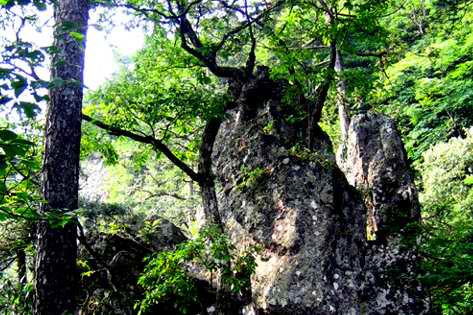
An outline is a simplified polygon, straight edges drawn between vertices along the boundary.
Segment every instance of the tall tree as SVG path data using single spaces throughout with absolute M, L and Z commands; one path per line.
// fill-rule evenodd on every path
M 78 187 L 81 128 L 81 118 L 84 57 L 89 5 L 87 0 L 61 0 L 56 3 L 54 12 L 55 22 L 55 38 L 51 69 L 51 77 L 50 98 L 47 115 L 45 137 L 45 148 L 43 164 L 43 177 L 42 190 L 45 201 L 41 209 L 44 217 L 53 217 L 62 216 L 78 208 Z M 43 220 L 38 223 L 37 230 L 36 287 L 36 294 L 34 313 L 48 315 L 73 313 L 75 309 L 76 267 L 77 246 L 76 235 L 76 223 L 72 220 L 68 221 L 62 226 L 53 225 L 51 220 Z

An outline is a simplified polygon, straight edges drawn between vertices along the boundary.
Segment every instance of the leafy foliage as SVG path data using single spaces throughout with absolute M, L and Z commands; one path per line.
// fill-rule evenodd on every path
M 246 167 L 242 167 L 241 172 L 242 173 L 240 178 L 237 182 L 237 188 L 241 190 L 255 188 L 263 183 L 267 178 L 270 174 L 270 170 L 259 167 L 253 168 L 255 169 L 250 169 Z
M 472 86 L 473 60 L 473 39 L 471 26 L 473 15 L 470 11 L 466 12 L 450 12 L 451 16 L 459 18 L 454 24 L 431 24 L 428 34 L 418 39 L 412 47 L 406 51 L 400 59 L 386 70 L 387 78 L 374 96 L 376 101 L 383 105 L 379 108 L 396 118 L 406 141 L 406 148 L 410 159 L 417 161 L 428 148 L 437 143 L 463 134 L 463 129 L 470 127 L 473 123 L 473 118 L 471 109 L 473 102 Z M 435 9 L 431 1 L 429 21 L 433 22 L 436 18 L 440 18 L 444 13 Z M 463 27 L 456 27 L 457 23 Z
M 139 18 L 153 23 L 153 31 L 146 41 L 146 45 L 114 79 L 88 94 L 84 113 L 112 127 L 162 141 L 179 159 L 194 168 L 198 161 L 199 136 L 207 120 L 224 115 L 224 108 L 231 98 L 227 89 L 229 81 L 223 74 L 218 78 L 212 61 L 223 67 L 245 68 L 254 44 L 256 63 L 269 66 L 272 78 L 285 80 L 287 90 L 285 105 L 292 111 L 288 123 L 304 122 L 308 116 L 302 100 L 316 101 L 326 77 L 346 82 L 345 101 L 351 114 L 355 114 L 364 103 L 395 118 L 406 142 L 408 154 L 422 178 L 422 202 L 424 214 L 420 250 L 424 257 L 425 283 L 431 288 L 434 301 L 447 314 L 472 313 L 473 167 L 472 131 L 464 131 L 473 124 L 473 15 L 470 0 L 453 1 L 449 0 L 372 1 L 364 0 L 320 1 L 180 1 L 198 39 L 179 35 L 178 12 L 183 12 L 176 1 L 100 1 L 101 5 L 128 7 Z M 25 25 L 38 26 L 39 13 L 51 5 L 47 0 L 0 0 L 0 29 L 13 31 L 0 34 L 0 111 L 9 118 L 9 122 L 2 121 L 0 127 L 0 261 L 2 269 L 12 264 L 17 249 L 26 249 L 30 243 L 31 221 L 37 219 L 39 172 L 38 151 L 42 141 L 36 128 L 41 124 L 41 108 L 47 99 L 47 88 L 64 83 L 59 80 L 45 81 L 39 74 L 54 47 L 37 47 L 22 36 Z M 161 158 L 161 153 L 150 145 L 138 144 L 97 128 L 91 123 L 84 123 L 81 153 L 84 178 L 82 196 L 88 202 L 82 214 L 86 227 L 111 235 L 150 237 L 154 231 L 154 222 L 144 221 L 150 215 L 159 214 L 184 227 L 194 218 L 199 199 L 185 174 Z M 194 264 L 212 274 L 220 274 L 236 294 L 244 291 L 255 268 L 255 247 L 241 254 L 214 228 L 209 228 L 196 238 L 181 245 L 174 251 L 157 253 L 148 259 L 140 284 L 146 291 L 144 300 L 136 305 L 142 313 L 154 305 L 173 300 L 183 314 L 195 301 L 197 289 L 189 271 Z M 28 312 L 20 298 L 26 289 L 2 274 L 0 303 L 3 312 Z M 340 136 L 336 113 L 337 88 L 332 84 L 325 104 L 321 125 L 337 144 Z M 247 189 L 256 186 L 267 178 L 268 171 L 260 168 L 243 169 L 238 188 Z M 296 145 L 289 150 L 291 158 L 318 162 L 327 167 L 333 167 L 333 161 Z M 335 74 L 330 67 L 330 46 L 334 43 L 341 53 L 344 70 Z M 68 217 L 52 215 L 49 219 L 58 226 L 67 222 Z M 85 39 L 71 27 L 65 30 L 79 42 Z M 82 261 L 83 276 L 90 275 L 91 267 Z M 272 134 L 273 125 L 264 127 L 265 134 Z M 338 15 L 330 19 L 330 9 Z M 103 207 L 103 203 L 120 205 Z M 194 51 L 184 48 L 186 42 Z M 102 206 L 92 208 L 94 202 Z M 98 180 L 102 185 L 91 185 Z
M 222 114 L 222 109 L 226 98 L 223 94 L 223 88 L 215 78 L 211 78 L 205 69 L 195 65 L 195 61 L 186 56 L 182 49 L 176 46 L 175 41 L 167 38 L 163 30 L 156 29 L 154 34 L 147 39 L 146 47 L 135 57 L 136 63 L 131 70 L 124 69 L 116 79 L 88 96 L 88 105 L 84 111 L 114 126 L 159 138 L 171 148 L 176 148 L 178 156 L 184 160 L 194 160 L 198 144 L 195 134 L 199 129 L 205 119 Z
M 42 104 L 48 100 L 47 91 L 49 84 L 40 74 L 45 62 L 51 47 L 39 47 L 26 39 L 25 30 L 29 27 L 33 28 L 43 23 L 39 17 L 38 11 L 44 11 L 50 3 L 48 1 L 38 0 L 31 1 L 27 0 L 15 1 L 5 0 L 4 3 L 0 3 L 0 14 L 1 12 L 0 25 L 5 29 L 10 29 L 11 33 L 6 32 L 0 36 L 0 108 L 4 110 L 6 109 L 15 110 L 20 114 L 22 118 L 33 119 L 40 113 Z
M 442 308 L 445 314 L 467 314 L 473 312 L 473 188 L 469 183 L 473 169 L 473 129 L 469 129 L 466 139 L 454 138 L 447 143 L 438 144 L 424 153 L 424 161 L 421 165 L 422 181 L 424 189 L 421 198 L 424 211 L 425 221 L 423 225 L 424 239 L 420 247 L 426 258 L 423 267 L 426 273 L 424 280 L 432 289 L 434 297 L 434 302 Z
M 34 209 L 38 201 L 38 196 L 34 194 L 37 184 L 34 179 L 39 169 L 39 165 L 36 157 L 36 153 L 32 142 L 24 139 L 14 132 L 8 129 L 0 129 L 0 221 L 5 219 L 16 218 L 31 219 L 35 217 L 36 213 Z
M 0 289 L 0 312 L 5 315 L 9 315 L 22 314 L 27 315 L 32 314 L 31 309 L 29 306 L 29 303 L 24 302 L 31 296 L 32 286 L 28 285 L 23 287 L 17 283 L 11 280 L 9 276 L 4 274 L 5 273 L 0 273 L 0 281 L 2 285 Z
M 255 256 L 258 251 L 258 247 L 250 246 L 243 253 L 238 253 L 226 235 L 221 234 L 217 226 L 211 226 L 202 230 L 197 238 L 181 244 L 173 251 L 157 253 L 146 260 L 147 264 L 143 273 L 138 282 L 145 290 L 145 298 L 135 306 L 139 308 L 141 314 L 154 305 L 171 301 L 176 304 L 182 314 L 187 314 L 192 304 L 200 303 L 196 299 L 198 295 L 194 279 L 190 276 L 189 271 L 194 264 L 209 274 L 217 273 L 221 274 L 221 280 L 231 288 L 234 294 L 241 293 L 250 287 L 250 276 L 254 273 L 256 266 Z

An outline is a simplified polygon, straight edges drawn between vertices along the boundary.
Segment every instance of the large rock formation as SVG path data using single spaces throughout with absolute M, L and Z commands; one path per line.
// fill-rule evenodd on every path
M 347 138 L 342 145 L 337 157 L 337 161 L 350 183 L 362 192 L 368 212 L 367 220 L 368 238 L 385 244 L 391 238 L 403 232 L 408 224 L 419 220 L 420 216 L 417 192 L 407 163 L 407 159 L 401 139 L 392 120 L 382 114 L 367 112 L 353 116 L 349 126 Z
M 410 226 L 420 220 L 419 206 L 416 188 L 408 166 L 407 157 L 401 139 L 393 121 L 382 114 L 371 112 L 364 112 L 354 116 L 351 120 L 346 138 L 338 152 L 337 161 L 350 183 L 362 193 L 367 211 L 367 252 L 365 264 L 364 294 L 371 312 L 377 314 L 422 314 L 429 309 L 423 290 L 418 281 L 418 259 L 414 250 L 404 243 L 413 237 Z
M 305 145 L 304 125 L 288 115 L 295 110 L 287 104 L 282 104 L 278 95 L 269 95 L 265 101 L 256 106 L 249 106 L 247 98 L 240 99 L 240 107 L 233 111 L 221 127 L 214 147 L 215 171 L 221 185 L 219 204 L 221 215 L 227 230 L 234 243 L 241 248 L 253 243 L 261 244 L 264 248 L 252 281 L 253 305 L 245 308 L 245 314 L 421 314 L 424 306 L 409 295 L 396 287 L 391 288 L 395 281 L 376 287 L 394 264 L 397 268 L 399 260 L 392 250 L 385 251 L 380 247 L 373 249 L 366 243 L 366 210 L 360 193 L 350 186 L 335 162 L 335 158 L 326 135 L 320 129 L 315 137 L 316 149 L 308 149 Z M 397 277 L 405 271 L 396 269 Z M 252 110 L 249 116 L 248 107 Z
M 253 280 L 253 298 L 256 310 L 262 314 L 360 314 L 361 305 L 359 293 L 361 285 L 364 251 L 364 208 L 357 192 L 347 184 L 346 179 L 336 166 L 329 141 L 321 129 L 317 139 L 319 149 L 313 152 L 304 147 L 303 135 L 297 123 L 292 122 L 282 113 L 283 107 L 276 98 L 267 102 L 263 108 L 259 108 L 250 120 L 244 120 L 241 111 L 235 110 L 221 128 L 215 145 L 216 171 L 223 188 L 219 205 L 223 219 L 233 241 L 241 247 L 251 243 L 263 244 L 264 249 Z

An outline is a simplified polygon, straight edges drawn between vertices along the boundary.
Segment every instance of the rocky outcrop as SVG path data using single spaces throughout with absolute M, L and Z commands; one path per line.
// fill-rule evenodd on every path
M 84 244 L 84 240 L 81 241 L 79 265 L 82 269 L 80 286 L 82 290 L 80 314 L 87 315 L 97 314 L 124 315 L 135 314 L 134 304 L 142 298 L 142 290 L 136 283 L 145 266 L 144 258 L 153 253 L 172 249 L 179 243 L 184 242 L 186 238 L 179 228 L 167 220 L 153 216 L 143 221 L 130 219 L 127 224 L 121 223 L 122 229 L 114 233 L 105 233 L 94 230 L 86 230 L 86 241 L 88 245 Z M 198 295 L 211 304 L 215 298 L 210 296 L 210 285 L 201 280 L 195 279 Z M 158 305 L 149 314 L 178 314 L 172 302 L 167 305 Z M 88 226 L 96 227 L 97 223 Z
M 350 123 L 347 138 L 342 145 L 337 157 L 337 161 L 350 183 L 362 192 L 367 210 L 367 222 L 368 238 L 385 244 L 389 238 L 404 232 L 409 223 L 418 221 L 420 216 L 417 192 L 407 163 L 407 159 L 401 139 L 393 121 L 384 115 L 372 112 L 367 112 L 354 116 Z
M 422 314 L 427 312 L 429 308 L 424 292 L 418 280 L 418 258 L 415 251 L 405 243 L 414 236 L 410 224 L 417 223 L 420 217 L 417 193 L 408 165 L 407 158 L 401 139 L 393 121 L 382 114 L 371 112 L 364 112 L 353 117 L 349 126 L 347 137 L 338 152 L 337 161 L 350 183 L 362 193 L 367 212 L 366 218 L 367 244 L 363 295 L 367 303 L 368 314 Z
M 214 148 L 215 172 L 221 185 L 219 196 L 219 207 L 223 222 L 234 244 L 243 249 L 249 244 L 258 243 L 264 247 L 252 283 L 253 303 L 244 308 L 243 314 L 423 314 L 426 307 L 417 287 L 415 262 L 410 251 L 403 251 L 396 238 L 388 245 L 382 244 L 374 246 L 366 239 L 366 210 L 363 199 L 365 191 L 361 193 L 348 183 L 344 175 L 336 165 L 330 142 L 322 131 L 318 130 L 315 150 L 305 147 L 304 126 L 287 113 L 294 113 L 294 109 L 273 97 L 257 108 L 253 107 L 251 115 L 244 115 L 245 105 L 235 109 L 221 127 Z M 376 214 L 378 231 L 389 223 L 394 212 L 388 205 L 407 205 L 401 207 L 410 218 L 418 215 L 415 191 L 408 175 L 404 158 L 402 166 L 382 164 L 387 158 L 374 155 L 372 162 L 384 177 L 369 173 L 374 182 L 381 179 L 375 199 L 377 205 L 387 200 L 390 193 L 397 191 L 400 199 L 389 199 Z M 381 142 L 382 152 L 388 156 L 395 151 L 404 152 L 399 139 L 386 137 L 396 129 L 374 124 L 381 129 L 375 135 L 380 140 L 386 138 L 394 144 Z M 369 129 L 364 140 L 374 146 Z
M 362 307 L 359 292 L 362 285 L 362 272 L 364 256 L 364 209 L 358 193 L 350 186 L 335 164 L 335 159 L 326 136 L 320 129 L 317 139 L 319 149 L 313 152 L 304 147 L 303 134 L 297 125 L 281 112 L 282 105 L 276 100 L 271 100 L 258 110 L 250 120 L 245 120 L 239 111 L 235 110 L 221 128 L 215 146 L 216 173 L 222 186 L 219 198 L 222 218 L 234 243 L 243 249 L 246 244 L 257 243 L 265 248 L 258 262 L 256 273 L 252 281 L 253 311 L 262 314 L 360 314 Z

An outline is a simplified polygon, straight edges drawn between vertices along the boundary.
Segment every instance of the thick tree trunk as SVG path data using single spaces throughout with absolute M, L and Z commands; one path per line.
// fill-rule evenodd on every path
M 45 137 L 45 148 L 43 164 L 43 176 L 42 191 L 45 202 L 41 210 L 45 217 L 52 213 L 59 215 L 78 208 L 79 153 L 80 154 L 82 92 L 85 44 L 89 8 L 87 0 L 59 0 L 55 8 L 55 52 L 52 57 L 50 99 L 47 115 Z M 37 253 L 35 269 L 36 279 L 34 314 L 46 315 L 67 314 L 74 313 L 76 306 L 75 300 L 77 241 L 76 222 L 70 221 L 63 227 L 52 226 L 50 220 L 41 220 L 37 227 Z
M 202 199 L 206 225 L 213 224 L 218 227 L 221 233 L 224 233 L 224 229 L 218 207 L 218 202 L 215 187 L 215 177 L 212 171 L 212 155 L 214 142 L 222 122 L 222 118 L 213 118 L 208 121 L 204 129 L 202 139 L 202 143 L 200 148 L 199 173 L 201 179 L 199 183 Z M 239 309 L 230 293 L 230 289 L 220 283 L 217 293 L 216 310 L 216 315 L 227 315 L 238 314 Z
M 218 204 L 215 189 L 214 176 L 212 172 L 212 156 L 214 142 L 220 126 L 223 121 L 219 118 L 212 118 L 207 123 L 204 129 L 202 139 L 199 155 L 199 172 L 200 180 L 199 182 L 206 224 L 216 224 L 221 230 L 223 233 L 223 228 L 218 209 Z

